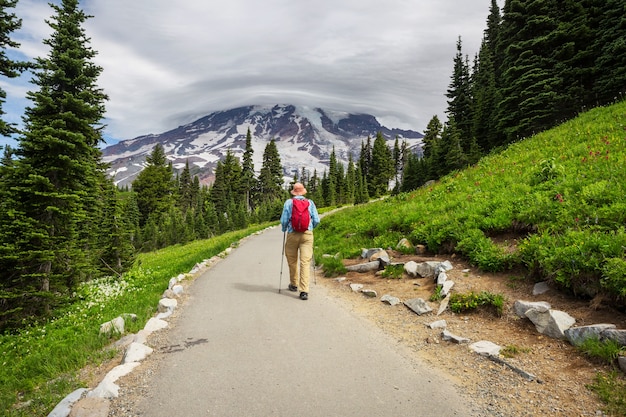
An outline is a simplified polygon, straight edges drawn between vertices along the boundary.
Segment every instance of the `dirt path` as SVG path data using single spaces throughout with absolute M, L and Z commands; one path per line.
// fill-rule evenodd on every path
M 487 415 L 473 408 L 471 400 L 461 395 L 457 388 L 458 380 L 427 365 L 404 344 L 345 306 L 341 298 L 330 295 L 331 289 L 322 284 L 312 285 L 309 300 L 304 301 L 285 289 L 278 293 L 282 234 L 277 227 L 245 241 L 227 257 L 194 281 L 187 289 L 187 298 L 170 321 L 170 330 L 156 333 L 148 342 L 156 351 L 132 373 L 119 380 L 120 397 L 113 402 L 109 416 L 290 416 L 372 416 L 395 415 L 428 416 L 474 416 Z M 286 263 L 281 277 L 283 289 L 289 283 Z
M 428 301 L 436 286 L 432 279 L 412 279 L 405 276 L 401 279 L 382 278 L 373 274 L 348 273 L 343 281 L 327 278 L 317 280 L 356 314 L 367 318 L 385 332 L 413 351 L 413 355 L 452 375 L 456 375 L 463 388 L 488 416 L 518 417 L 525 416 L 603 416 L 601 404 L 594 393 L 587 388 L 599 371 L 610 371 L 607 366 L 592 362 L 567 342 L 540 335 L 529 320 L 518 318 L 511 309 L 515 300 L 547 301 L 556 309 L 567 312 L 577 320 L 576 325 L 611 323 L 622 329 L 626 328 L 626 316 L 605 305 L 575 299 L 552 290 L 542 295 L 532 296 L 532 284 L 524 281 L 522 273 L 491 274 L 481 273 L 453 256 L 422 257 L 404 255 L 390 251 L 394 262 L 413 260 L 419 262 L 430 260 L 450 260 L 454 267 L 447 275 L 455 284 L 452 291 L 461 293 L 486 291 L 506 296 L 506 304 L 503 316 L 499 318 L 490 312 L 482 311 L 464 314 L 454 314 L 448 309 L 439 316 L 432 315 L 418 316 L 403 305 L 391 306 L 379 301 L 382 295 L 389 294 L 404 300 L 419 297 Z M 517 367 L 536 376 L 540 382 L 529 382 L 507 368 L 470 352 L 466 345 L 459 345 L 441 340 L 441 330 L 428 329 L 427 324 L 440 319 L 446 320 L 448 330 L 457 335 L 468 338 L 473 342 L 487 340 L 517 352 L 506 360 Z M 349 283 L 359 283 L 377 292 L 378 298 L 372 299 L 350 290 Z M 439 303 L 430 302 L 436 313 Z

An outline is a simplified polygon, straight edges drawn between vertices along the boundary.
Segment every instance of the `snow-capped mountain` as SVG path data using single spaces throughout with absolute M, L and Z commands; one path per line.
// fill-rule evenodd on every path
M 258 172 L 262 166 L 263 153 L 268 142 L 275 139 L 287 180 L 293 177 L 295 171 L 301 172 L 304 167 L 311 175 L 315 169 L 320 176 L 327 170 L 329 157 L 334 147 L 337 160 L 346 166 L 351 152 L 355 163 L 359 156 L 361 145 L 370 137 L 372 142 L 380 130 L 391 148 L 396 137 L 407 142 L 410 148 L 417 148 L 421 143 L 422 134 L 411 130 L 389 129 L 381 125 L 374 116 L 289 105 L 270 106 L 250 106 L 215 112 L 196 121 L 161 134 L 151 134 L 123 141 L 103 149 L 103 160 L 110 165 L 108 172 L 118 185 L 129 185 L 145 166 L 145 160 L 158 142 L 162 145 L 175 170 L 181 171 L 188 160 L 193 175 L 198 175 L 202 183 L 211 184 L 216 163 L 225 156 L 228 149 L 241 159 L 245 150 L 246 134 L 250 128 L 254 153 L 254 168 Z

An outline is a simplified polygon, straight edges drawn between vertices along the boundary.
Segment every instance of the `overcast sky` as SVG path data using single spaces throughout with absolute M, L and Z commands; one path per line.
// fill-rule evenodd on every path
M 94 62 L 104 68 L 98 84 L 108 95 L 105 136 L 110 143 L 150 133 L 159 133 L 172 129 L 215 111 L 251 104 L 295 104 L 372 114 L 385 126 L 423 131 L 434 114 L 445 120 L 446 98 L 444 94 L 450 81 L 457 40 L 461 35 L 464 53 L 472 58 L 478 51 L 489 11 L 491 0 L 319 0 L 315 1 L 281 0 L 83 0 L 80 7 L 93 17 L 84 25 L 92 47 L 98 54 Z M 21 44 L 19 51 L 27 59 L 47 56 L 47 49 L 42 40 L 49 37 L 51 30 L 45 22 L 54 13 L 46 0 L 19 0 L 15 13 L 23 20 L 22 29 L 11 37 Z M 26 92 L 37 88 L 28 82 L 29 76 L 16 80 L 0 79 L 0 85 L 7 93 L 5 121 L 20 122 L 24 106 L 32 104 L 24 99 Z

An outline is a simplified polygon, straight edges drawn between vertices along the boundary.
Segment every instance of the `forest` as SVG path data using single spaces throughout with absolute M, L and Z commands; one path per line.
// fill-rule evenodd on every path
M 138 253 L 215 236 L 257 223 L 278 219 L 287 190 L 275 141 L 266 146 L 261 167 L 253 167 L 251 136 L 248 131 L 246 151 L 241 161 L 229 153 L 216 167 L 214 184 L 202 187 L 187 167 L 176 173 L 159 145 L 155 146 L 144 169 L 129 188 L 118 189 L 106 175 L 100 151 L 107 96 L 97 83 L 103 69 L 94 63 L 95 53 L 83 28 L 88 16 L 80 9 L 78 0 L 66 0 L 51 6 L 54 14 L 48 21 L 53 33 L 45 42 L 50 52 L 30 63 L 8 59 L 7 48 L 19 48 L 10 35 L 21 26 L 21 19 L 11 12 L 18 0 L 0 4 L 0 74 L 8 79 L 31 71 L 33 89 L 26 95 L 31 103 L 25 112 L 21 130 L 3 120 L 0 106 L 0 133 L 18 138 L 17 148 L 4 147 L 0 167 L 0 331 L 7 331 L 47 317 L 54 309 L 72 302 L 78 284 L 106 276 L 119 277 L 134 263 Z M 445 94 L 448 99 L 447 120 L 443 123 L 436 114 L 427 125 L 422 149 L 410 150 L 398 138 L 368 137 L 346 167 L 337 161 L 331 148 L 327 172 L 309 172 L 305 166 L 292 180 L 303 182 L 319 208 L 361 203 L 386 194 L 408 192 L 450 173 L 476 164 L 481 158 L 570 119 L 588 109 L 622 100 L 626 89 L 626 6 L 622 0 L 534 1 L 507 0 L 502 9 L 492 0 L 479 53 L 471 59 L 463 54 L 462 41 L 459 37 L 449 86 Z M 0 105 L 5 103 L 6 93 L 0 90 Z

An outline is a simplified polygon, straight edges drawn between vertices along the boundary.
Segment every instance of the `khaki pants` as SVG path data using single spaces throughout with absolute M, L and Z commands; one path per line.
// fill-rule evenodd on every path
M 298 287 L 300 292 L 309 292 L 310 265 L 313 254 L 313 243 L 314 239 L 312 230 L 301 233 L 295 232 L 287 234 L 285 246 L 285 255 L 289 266 L 290 280 L 291 285 Z

